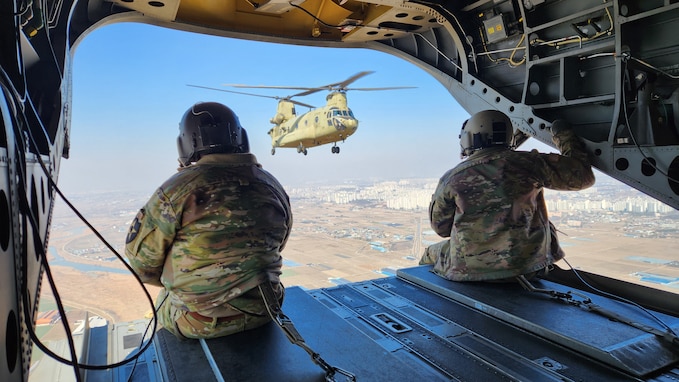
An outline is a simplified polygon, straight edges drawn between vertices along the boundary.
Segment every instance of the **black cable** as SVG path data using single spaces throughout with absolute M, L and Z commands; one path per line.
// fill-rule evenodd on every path
M 667 324 L 665 322 L 650 311 L 639 304 L 633 301 L 617 295 L 604 291 L 593 286 L 589 283 L 584 280 L 584 279 L 574 267 L 564 258 L 563 259 L 566 263 L 571 269 L 579 280 L 586 286 L 592 290 L 600 294 L 618 301 L 624 302 L 634 306 L 638 308 L 647 314 L 651 317 L 656 321 L 670 333 L 676 337 L 678 336 L 676 332 Z
M 57 309 L 62 318 L 62 323 L 66 332 L 67 340 L 75 374 L 76 381 L 80 382 L 81 378 L 79 365 L 77 361 L 77 355 L 75 351 L 75 345 L 65 311 L 59 293 L 57 289 L 50 269 L 47 263 L 47 259 L 44 247 L 44 243 L 40 240 L 40 245 L 35 245 L 36 241 L 41 237 L 39 230 L 39 225 L 36 221 L 27 198 L 27 191 L 25 187 L 27 179 L 24 166 L 26 162 L 25 159 L 25 147 L 16 139 L 14 140 L 18 147 L 24 151 L 15 150 L 17 154 L 22 153 L 22 160 L 17 167 L 19 176 L 18 189 L 20 210 L 23 210 L 23 232 L 28 233 L 28 228 L 25 220 L 29 220 L 34 239 L 34 248 L 40 256 L 45 273 L 57 305 Z M 39 348 L 47 354 L 55 354 L 40 342 L 33 328 L 33 315 L 30 311 L 29 306 L 29 300 L 27 262 L 23 260 L 22 265 L 21 292 L 23 299 L 22 303 L 24 312 L 25 322 L 31 337 Z M 24 254 L 27 254 L 27 248 L 22 248 Z M 27 246 L 26 237 L 22 242 Z M 15 138 L 18 134 L 15 130 Z
M 24 276 L 19 287 L 23 296 L 22 304 L 24 308 L 25 323 L 32 341 L 39 348 L 48 356 L 62 363 L 73 366 L 78 382 L 80 378 L 80 369 L 105 370 L 122 366 L 138 359 L 140 355 L 148 349 L 157 327 L 157 317 L 153 317 L 153 334 L 146 346 L 136 354 L 123 361 L 106 365 L 90 365 L 78 363 L 74 345 L 66 315 L 50 270 L 45 251 L 45 243 L 41 242 L 41 246 L 36 246 L 36 250 L 41 257 L 41 264 L 44 268 L 53 293 L 67 334 L 72 360 L 67 360 L 54 353 L 42 343 L 35 332 L 33 325 L 33 315 L 30 310 L 27 275 L 24 269 Z M 120 260 L 133 275 L 144 291 L 152 307 L 153 300 L 139 277 L 115 250 L 87 220 L 68 200 L 55 183 L 40 156 L 40 152 L 30 130 L 30 124 L 24 112 L 20 114 L 26 125 L 26 132 L 35 154 L 50 185 L 57 192 L 73 211 Z M 40 238 L 39 227 L 33 215 L 27 200 L 27 192 L 24 186 L 27 177 L 22 166 L 25 165 L 25 155 L 22 161 L 17 161 L 22 164 L 18 167 L 21 172 L 19 175 L 21 187 L 20 198 L 20 203 L 25 204 L 25 215 L 29 217 L 34 236 Z M 15 129 L 14 136 L 15 141 L 25 154 L 26 150 L 25 144 L 19 139 L 25 135 L 19 129 Z M 11 85 L 12 81 L 4 70 L 0 70 L 4 79 Z M 30 104 L 34 111 L 31 98 L 27 97 Z M 27 227 L 24 220 L 24 231 L 27 232 Z M 27 253 L 27 248 L 25 248 L 24 253 Z M 25 269 L 26 264 L 21 265 Z
M 351 23 L 343 25 L 334 25 L 327 23 L 320 19 L 304 8 L 298 5 L 291 2 L 288 2 L 289 5 L 302 11 L 324 26 L 335 29 L 340 29 L 348 27 L 355 28 L 359 28 L 368 27 L 370 26 L 358 24 L 351 24 Z M 378 26 L 376 27 L 369 27 L 371 28 L 383 30 L 381 29 L 388 29 L 390 28 L 385 28 Z
M 51 281 L 51 273 L 44 247 L 44 242 L 40 248 L 36 248 L 41 256 L 42 261 L 56 301 L 69 338 L 69 345 L 71 348 L 73 360 L 71 361 L 63 358 L 47 348 L 37 337 L 32 327 L 32 320 L 27 324 L 33 342 L 46 354 L 52 358 L 60 362 L 74 367 L 74 371 L 80 368 L 90 370 L 105 370 L 122 366 L 134 361 L 142 355 L 150 346 L 157 327 L 157 318 L 154 313 L 153 321 L 153 329 L 152 336 L 144 347 L 137 353 L 131 357 L 125 360 L 110 364 L 100 365 L 80 364 L 75 356 L 75 348 L 72 342 L 70 330 L 67 325 L 66 315 L 63 311 L 63 305 L 58 297 L 58 291 L 55 284 Z M 153 300 L 140 278 L 115 249 L 103 237 L 65 196 L 61 191 L 52 178 L 45 164 L 42 159 L 38 148 L 26 119 L 27 129 L 26 129 L 28 140 L 35 152 L 36 157 L 47 179 L 50 186 L 57 192 L 72 210 L 92 231 L 116 256 L 132 274 L 142 288 L 151 306 L 154 306 Z M 30 206 L 27 206 L 27 214 L 31 219 L 31 224 L 33 228 L 34 234 L 39 236 L 38 227 L 30 210 Z M 15 141 L 20 147 L 21 145 L 17 138 L 24 135 L 19 132 L 15 132 Z M 24 192 L 19 192 L 27 205 L 26 193 L 24 189 Z M 27 285 L 22 285 L 22 293 L 27 295 Z M 26 176 L 24 173 L 22 181 L 26 181 Z M 32 315 L 27 315 L 26 319 L 32 318 Z M 33 107 L 29 97 L 27 97 L 32 108 Z M 25 113 L 21 113 L 24 118 L 26 118 Z
M 49 47 L 53 62 L 55 67 L 59 73 L 61 78 L 63 78 L 63 71 L 58 62 L 54 47 L 52 43 L 51 38 L 49 31 L 50 28 L 46 13 L 49 11 L 47 5 L 47 0 L 41 0 L 41 18 L 43 25 L 43 30 Z M 61 7 L 56 6 L 60 13 Z
M 647 164 L 664 176 L 671 182 L 679 184 L 679 180 L 671 177 L 668 172 L 661 169 L 654 163 L 655 161 L 648 157 L 643 151 L 641 147 L 634 136 L 629 119 L 627 107 L 627 102 L 625 94 L 625 89 L 624 82 L 625 80 L 623 75 L 621 90 L 622 103 L 623 107 L 623 112 L 625 119 L 625 124 L 631 139 L 637 149 L 644 159 L 646 160 Z M 628 69 L 628 63 L 629 59 L 635 59 L 631 57 L 626 55 L 621 55 L 624 65 L 624 73 L 626 73 Z
M 49 266 L 46 266 L 46 257 L 44 251 L 44 247 L 39 253 L 43 262 L 45 274 L 46 274 L 55 299 L 58 311 L 62 318 L 61 320 L 66 332 L 67 340 L 72 361 L 64 360 L 74 368 L 75 377 L 78 382 L 81 380 L 80 369 L 80 365 L 77 361 L 77 355 L 75 352 L 75 344 L 70 329 L 65 311 L 51 273 Z M 60 358 L 42 343 L 35 332 L 33 326 L 32 314 L 29 309 L 28 288 L 28 282 L 26 272 L 24 272 L 22 283 L 22 293 L 23 299 L 22 303 L 24 312 L 24 316 L 28 322 L 25 323 L 31 338 L 35 345 L 48 355 Z M 30 212 L 26 213 L 31 217 L 31 225 L 34 227 L 34 218 Z M 34 228 L 34 235 L 37 232 Z
M 154 316 L 158 317 L 157 316 L 157 315 L 163 305 L 169 296 L 169 293 L 166 293 L 162 300 L 155 309 L 154 312 Z M 138 361 L 139 357 L 136 357 L 132 368 L 128 377 L 127 382 L 131 382 L 134 372 L 138 363 Z M 141 338 L 141 342 L 139 346 L 140 350 L 144 342 L 144 339 L 146 336 L 150 327 L 151 321 L 148 322 L 146 326 L 145 330 Z M 143 352 L 138 353 L 142 354 Z M 151 339 L 149 339 L 150 343 Z
M 665 322 L 650 311 L 639 304 L 633 301 L 602 290 L 595 287 L 588 283 L 570 263 L 564 258 L 564 262 L 568 265 L 579 280 L 586 286 L 592 290 L 600 294 L 618 301 L 625 302 L 638 308 L 650 316 L 670 333 L 675 336 L 678 334 L 667 324 Z M 625 119 L 625 123 L 629 134 L 632 141 L 641 154 L 647 161 L 649 165 L 650 165 L 663 175 L 667 177 L 670 181 L 678 182 L 677 180 L 670 177 L 669 174 L 663 171 L 653 164 L 645 154 L 638 143 L 635 138 L 629 122 L 626 101 L 624 85 L 624 77 L 621 91 L 622 95 L 623 112 Z M 627 64 L 628 60 L 623 55 L 624 68 L 624 72 L 627 73 Z
M 59 313 L 63 318 L 62 321 L 64 328 L 67 333 L 67 341 L 69 345 L 70 354 L 73 360 L 77 360 L 73 339 L 71 335 L 70 328 L 66 319 L 66 315 L 53 279 L 51 272 L 46 263 L 46 255 L 44 249 L 44 244 L 40 238 L 39 226 L 36 221 L 27 199 L 28 194 L 25 186 L 27 181 L 27 177 L 25 172 L 26 156 L 25 158 L 26 148 L 24 143 L 17 138 L 23 136 L 19 130 L 17 124 L 13 124 L 14 130 L 14 140 L 16 144 L 15 153 L 20 159 L 16 166 L 18 173 L 19 182 L 17 182 L 19 198 L 19 209 L 24 211 L 22 231 L 28 234 L 27 217 L 30 222 L 34 239 L 34 243 L 35 249 L 41 257 L 47 278 L 54 295 Z M 21 304 L 23 308 L 25 324 L 32 339 L 38 339 L 33 327 L 33 315 L 29 308 L 28 273 L 26 261 L 22 261 L 21 266 L 22 275 L 19 289 L 23 297 Z M 80 371 L 78 365 L 74 365 L 74 370 L 76 381 L 80 382 Z M 23 255 L 28 253 L 26 237 L 23 239 L 22 245 Z M 40 246 L 35 246 L 36 240 L 40 240 Z M 7 78 L 5 71 L 3 69 L 2 73 L 5 78 Z M 26 118 L 25 113 L 21 115 Z M 27 123 L 27 118 L 23 121 Z M 44 344 L 40 343 L 39 347 Z
M 332 25 L 325 22 L 314 15 L 302 7 L 298 5 L 291 2 L 288 2 L 289 5 L 293 7 L 298 8 L 311 17 L 315 20 L 319 22 L 323 25 L 330 28 L 339 29 L 349 25 Z M 361 25 L 351 25 L 349 26 L 357 27 Z
M 24 3 L 20 4 L 24 6 L 24 8 L 22 9 L 18 9 L 18 12 L 13 13 L 13 16 L 23 16 L 29 9 L 29 7 Z

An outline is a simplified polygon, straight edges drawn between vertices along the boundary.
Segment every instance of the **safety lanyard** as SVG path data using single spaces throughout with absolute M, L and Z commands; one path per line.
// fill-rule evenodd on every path
M 323 369 L 325 373 L 325 380 L 329 382 L 335 382 L 335 376 L 339 374 L 346 377 L 346 381 L 352 382 L 356 381 L 356 377 L 352 373 L 337 367 L 332 366 L 325 361 L 320 355 L 312 350 L 305 342 L 303 338 L 296 329 L 291 319 L 284 314 L 276 297 L 270 280 L 264 280 L 258 287 L 263 298 L 269 315 L 272 319 L 283 331 L 290 342 L 304 349 L 311 357 L 312 361 Z
M 663 339 L 672 345 L 679 346 L 679 338 L 669 330 L 665 331 L 637 322 L 610 310 L 604 308 L 592 302 L 590 298 L 584 294 L 571 291 L 565 292 L 561 292 L 549 289 L 537 288 L 521 274 L 516 278 L 520 285 L 526 290 L 530 292 L 546 294 L 575 306 L 581 307 L 591 312 L 596 313 L 612 320 L 617 321 Z M 579 296 L 582 300 L 575 299 L 574 295 Z

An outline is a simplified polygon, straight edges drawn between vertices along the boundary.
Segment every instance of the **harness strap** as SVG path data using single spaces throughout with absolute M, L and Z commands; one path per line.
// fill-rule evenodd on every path
M 307 352 L 311 357 L 312 361 L 324 370 L 325 374 L 325 380 L 329 382 L 334 382 L 336 374 L 344 376 L 346 380 L 352 382 L 356 381 L 356 377 L 351 373 L 345 370 L 330 365 L 321 357 L 319 353 L 314 352 L 305 342 L 300 333 L 298 332 L 290 318 L 283 313 L 279 302 L 275 295 L 273 287 L 270 280 L 266 280 L 257 286 L 258 287 L 265 303 L 267 311 L 272 319 L 283 331 L 286 336 L 292 344 L 299 346 Z

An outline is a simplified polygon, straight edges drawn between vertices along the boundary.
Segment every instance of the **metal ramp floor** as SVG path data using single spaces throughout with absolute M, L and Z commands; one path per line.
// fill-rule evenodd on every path
M 429 265 L 399 270 L 397 276 L 309 291 L 296 287 L 287 288 L 283 311 L 291 318 L 309 346 L 316 351 L 330 364 L 353 373 L 359 381 L 457 380 L 466 381 L 600 381 L 679 380 L 679 350 L 657 336 L 541 294 L 527 292 L 517 284 L 463 283 L 450 282 L 431 273 Z M 302 349 L 290 343 L 278 327 L 272 323 L 256 330 L 208 341 L 180 341 L 164 330 L 160 330 L 154 340 L 164 381 L 324 381 L 324 373 Z M 646 325 L 658 327 L 658 323 L 635 307 L 583 292 L 597 304 Z M 535 286 L 566 292 L 570 289 L 541 279 Z M 679 328 L 678 317 L 653 313 L 674 329 Z

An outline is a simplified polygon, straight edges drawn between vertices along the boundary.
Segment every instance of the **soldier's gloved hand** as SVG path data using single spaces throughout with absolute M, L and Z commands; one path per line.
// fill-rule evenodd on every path
M 550 128 L 552 135 L 555 135 L 561 132 L 572 129 L 571 128 L 571 126 L 567 121 L 563 120 L 556 120 L 552 123 L 551 130 Z

